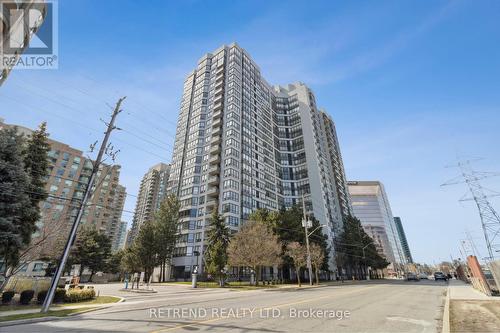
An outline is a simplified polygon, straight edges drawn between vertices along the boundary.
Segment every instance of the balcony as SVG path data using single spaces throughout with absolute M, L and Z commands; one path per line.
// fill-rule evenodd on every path
M 212 137 L 216 136 L 220 136 L 222 131 L 221 127 L 219 126 L 220 127 L 216 127 L 212 128 Z
M 221 99 L 218 100 L 218 101 L 214 103 L 214 114 L 215 112 L 215 111 L 220 110 L 224 109 L 223 108 L 223 104 Z
M 219 119 L 214 119 L 212 123 L 212 127 L 217 127 L 221 126 L 222 122 L 221 118 L 217 118 Z
M 219 183 L 219 177 L 217 176 L 212 176 L 208 178 L 208 184 L 211 185 L 215 185 Z
M 218 203 L 218 200 L 215 198 L 211 198 L 213 199 L 210 199 L 206 201 L 207 210 L 208 212 L 209 207 L 212 207 L 212 209 L 216 207 L 217 207 Z
M 214 145 L 210 148 L 209 152 L 211 155 L 218 154 L 221 152 L 221 146 L 219 145 Z
M 215 88 L 215 90 L 214 95 L 217 96 L 222 96 L 224 91 L 223 86 L 223 84 L 219 83 Z
M 220 161 L 220 154 L 218 154 L 211 156 L 209 159 L 209 164 L 218 164 Z
M 220 173 L 220 169 L 219 169 L 218 165 L 214 166 L 213 166 L 208 169 L 209 176 L 210 175 L 218 175 Z
M 213 186 L 209 188 L 206 193 L 208 197 L 218 197 L 219 193 L 219 188 L 217 186 Z
M 218 119 L 222 117 L 222 108 L 218 109 L 213 111 L 213 119 L 215 119 L 213 120 Z
M 211 145 L 218 145 L 221 141 L 221 136 L 219 135 L 215 136 L 212 136 L 211 142 L 210 140 Z
M 216 103 L 220 101 L 222 101 L 223 95 L 224 94 L 217 94 L 217 92 L 214 99 L 214 103 Z M 222 91 L 221 89 L 220 91 Z

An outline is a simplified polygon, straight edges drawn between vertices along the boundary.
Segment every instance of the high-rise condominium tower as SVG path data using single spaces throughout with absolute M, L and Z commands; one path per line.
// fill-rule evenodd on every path
M 40 256 L 59 256 L 60 247 L 64 245 L 69 233 L 72 224 L 77 214 L 80 202 L 84 195 L 84 191 L 89 181 L 93 165 L 91 160 L 83 156 L 83 152 L 61 142 L 49 139 L 50 149 L 48 154 L 49 166 L 47 172 L 45 189 L 49 196 L 41 205 L 41 218 L 37 223 L 38 230 L 33 236 L 34 240 L 41 238 L 47 239 L 39 246 Z M 97 178 L 92 191 L 92 195 L 82 217 L 81 223 L 85 225 L 91 225 L 107 235 L 113 244 L 119 236 L 120 223 L 127 189 L 119 184 L 120 166 L 101 164 L 97 174 Z M 0 128 L 16 127 L 20 133 L 30 137 L 32 130 L 21 126 L 6 124 L 0 117 Z
M 199 251 L 203 256 L 205 231 L 212 211 L 217 210 L 221 213 L 230 229 L 236 232 L 254 210 L 261 208 L 276 210 L 301 203 L 304 196 L 307 214 L 312 214 L 324 226 L 323 231 L 331 242 L 342 223 L 342 217 L 350 213 L 350 202 L 337 138 L 333 122 L 325 112 L 318 110 L 313 92 L 302 83 L 271 87 L 263 78 L 258 67 L 245 50 L 235 44 L 231 44 L 201 58 L 196 69 L 189 73 L 185 81 L 178 123 L 168 190 L 178 196 L 181 203 L 180 237 L 174 260 L 174 275 L 181 276 L 188 272 L 197 260 L 192 258 L 194 251 Z M 330 270 L 335 272 L 334 254 L 330 253 Z
M 396 227 L 387 195 L 382 183 L 378 181 L 350 181 L 348 184 L 351 197 L 354 215 L 360 220 L 363 227 L 369 236 L 373 239 L 379 253 L 385 257 L 387 261 L 391 263 L 390 269 L 398 270 L 397 265 L 405 263 L 402 251 L 401 242 Z
M 160 163 L 150 168 L 146 174 L 143 177 L 141 182 L 133 218 L 132 228 L 127 239 L 127 246 L 131 245 L 138 233 L 142 225 L 146 222 L 152 220 L 161 203 L 164 199 L 166 194 L 166 188 L 170 173 L 171 166 L 168 164 Z

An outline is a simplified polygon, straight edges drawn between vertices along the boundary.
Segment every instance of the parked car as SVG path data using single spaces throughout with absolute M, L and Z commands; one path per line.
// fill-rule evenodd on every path
M 419 279 L 423 279 L 428 280 L 428 278 L 427 274 L 423 273 L 419 273 L 421 274 L 418 274 Z
M 409 272 L 411 273 L 407 273 L 406 280 L 409 281 L 419 281 L 419 277 L 414 273 L 413 273 Z
M 436 281 L 440 280 L 447 281 L 447 277 L 444 273 L 440 272 L 435 272 L 434 274 L 434 278 Z

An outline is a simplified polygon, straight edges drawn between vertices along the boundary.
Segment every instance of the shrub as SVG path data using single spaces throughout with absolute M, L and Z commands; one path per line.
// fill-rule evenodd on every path
M 55 294 L 53 300 L 54 303 L 58 303 L 63 302 L 66 294 L 66 290 L 63 288 L 57 288 L 55 292 Z M 42 290 L 44 291 L 40 291 L 37 296 L 37 300 L 38 304 L 43 304 L 48 293 L 48 290 Z
M 10 303 L 15 294 L 15 292 L 13 291 L 4 291 L 2 295 L 2 304 L 6 304 Z
M 43 302 L 44 302 L 48 292 L 48 290 L 43 290 L 39 292 L 38 291 L 37 298 L 37 303 L 39 304 L 43 304 Z
M 55 303 L 59 303 L 64 301 L 66 294 L 66 290 L 63 288 L 58 288 L 55 293 L 54 300 Z
M 94 298 L 95 296 L 95 291 L 92 289 L 72 289 L 67 291 L 65 296 L 64 299 L 66 302 L 79 302 L 89 300 Z
M 21 292 L 20 297 L 20 303 L 24 305 L 28 305 L 33 298 L 34 296 L 34 290 L 25 290 Z

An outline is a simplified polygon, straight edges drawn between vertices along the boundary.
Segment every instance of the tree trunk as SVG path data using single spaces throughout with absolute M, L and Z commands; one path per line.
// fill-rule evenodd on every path
M 318 267 L 316 267 L 315 270 L 316 284 L 319 285 L 319 280 Z
M 261 277 L 261 266 L 257 266 L 256 269 L 256 286 L 258 286 L 259 285 L 259 281 Z
M 300 273 L 300 269 L 296 269 L 297 278 L 298 282 L 298 286 L 301 287 Z
M 166 259 L 165 259 L 162 264 L 162 274 L 161 278 L 162 282 L 166 282 Z
M 96 273 L 92 270 L 91 269 L 91 274 L 90 274 L 88 282 L 92 282 L 93 275 Z

